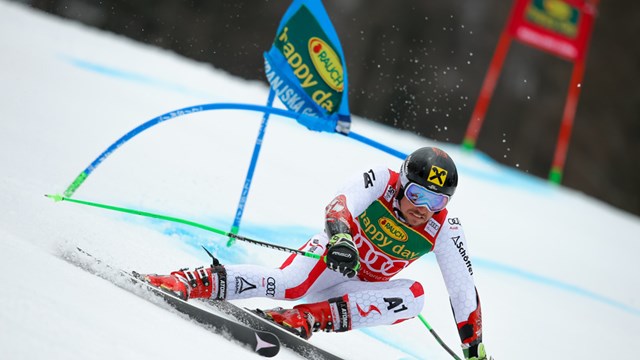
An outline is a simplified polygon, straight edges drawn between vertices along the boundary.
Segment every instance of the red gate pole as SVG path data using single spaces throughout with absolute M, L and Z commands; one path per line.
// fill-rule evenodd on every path
M 571 134 L 579 97 L 581 90 L 581 85 L 585 68 L 583 59 L 574 64 L 571 79 L 559 134 L 552 165 L 549 175 L 549 181 L 559 184 L 561 182 Z
M 593 30 L 593 24 L 597 11 L 599 0 L 583 0 L 581 11 L 583 15 L 583 23 L 581 27 L 583 39 L 583 43 L 580 56 L 575 60 L 563 116 L 553 161 L 549 175 L 549 181 L 557 184 L 561 183 L 568 150 L 569 142 L 576 112 L 580 93 L 582 88 L 582 82 L 585 70 L 586 55 L 590 38 Z
M 511 37 L 508 32 L 506 27 L 502 33 L 490 64 L 490 66 L 483 82 L 479 96 L 466 131 L 462 146 L 467 150 L 473 150 L 487 111 L 491 99 L 501 72 L 506 57 L 511 43 Z

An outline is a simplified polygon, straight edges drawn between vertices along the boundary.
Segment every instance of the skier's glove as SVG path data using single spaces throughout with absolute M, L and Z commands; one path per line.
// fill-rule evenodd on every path
M 341 273 L 350 278 L 354 277 L 360 268 L 360 263 L 357 249 L 350 234 L 346 233 L 341 233 L 332 236 L 328 245 L 328 251 L 325 260 L 328 268 Z
M 470 360 L 493 360 L 493 357 L 487 357 L 483 342 L 472 346 L 470 346 L 467 344 L 462 344 L 463 353 L 465 357 L 465 359 Z

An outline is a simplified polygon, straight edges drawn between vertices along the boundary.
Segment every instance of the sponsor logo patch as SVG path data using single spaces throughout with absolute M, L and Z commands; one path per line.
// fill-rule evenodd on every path
M 578 31 L 578 24 L 580 17 L 580 11 L 576 8 L 570 5 L 566 1 L 556 0 L 533 0 L 528 5 L 526 11 L 526 18 L 533 23 L 544 28 L 566 36 L 570 38 L 576 38 Z
M 266 296 L 275 297 L 276 289 L 276 280 L 272 277 L 268 277 L 266 280 L 266 290 L 265 294 Z
M 441 187 L 445 185 L 444 184 L 446 180 L 448 172 L 445 170 L 441 168 L 434 165 L 433 165 L 430 170 L 429 175 L 427 179 L 428 181 Z
M 473 275 L 473 270 L 471 262 L 464 246 L 464 245 L 463 241 L 460 241 L 460 236 L 456 236 L 451 238 L 452 241 L 458 249 L 458 250 L 463 262 L 464 262 L 470 275 Z
M 394 196 L 395 194 L 395 188 L 389 185 L 386 190 L 384 196 L 384 197 L 387 202 L 390 202 Z
M 405 242 L 408 240 L 408 236 L 406 232 L 393 220 L 387 217 L 383 217 L 378 220 L 378 223 L 385 234 L 386 233 L 389 237 L 398 241 Z
M 430 218 L 425 227 L 426 232 L 432 236 L 435 236 L 438 232 L 440 228 L 440 224 L 432 218 Z
M 256 288 L 257 287 L 253 284 L 252 284 L 242 277 L 236 277 L 235 279 L 235 283 L 236 287 L 235 288 L 235 292 L 236 294 L 240 294 L 244 292 L 245 291 L 251 290 Z
M 343 70 L 340 58 L 329 44 L 317 37 L 313 37 L 309 39 L 308 48 L 309 54 L 314 65 L 320 76 L 328 86 L 337 91 L 342 92 L 344 88 L 344 79 Z

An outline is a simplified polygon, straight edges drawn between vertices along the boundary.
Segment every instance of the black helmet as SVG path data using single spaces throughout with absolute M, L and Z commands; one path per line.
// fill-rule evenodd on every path
M 415 151 L 407 157 L 400 169 L 400 177 L 402 186 L 406 187 L 408 182 L 413 182 L 435 192 L 452 196 L 456 189 L 458 181 L 458 176 L 456 167 L 453 161 L 446 152 L 438 148 L 432 147 L 424 147 Z

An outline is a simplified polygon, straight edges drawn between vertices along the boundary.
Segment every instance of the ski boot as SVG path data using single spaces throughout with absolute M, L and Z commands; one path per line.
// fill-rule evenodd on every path
M 157 287 L 184 300 L 196 298 L 210 298 L 218 300 L 222 300 L 226 298 L 226 272 L 223 266 L 220 265 L 207 268 L 200 267 L 193 270 L 183 269 L 173 272 L 169 275 L 145 274 L 139 276 L 152 286 Z
M 257 310 L 257 313 L 263 317 L 278 324 L 285 329 L 292 333 L 305 339 L 309 339 L 313 332 L 323 331 L 328 332 L 340 332 L 350 330 L 351 324 L 348 303 L 341 298 L 335 298 L 326 301 L 310 304 L 303 304 L 295 306 L 291 309 L 284 309 L 280 307 L 267 310 Z M 333 313 L 340 317 L 334 320 Z

